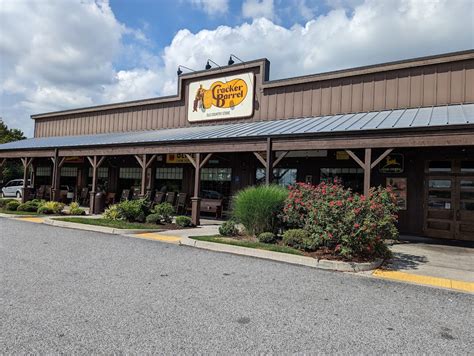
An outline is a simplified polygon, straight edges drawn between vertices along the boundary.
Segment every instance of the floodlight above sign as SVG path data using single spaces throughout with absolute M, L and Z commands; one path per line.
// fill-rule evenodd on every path
M 189 122 L 196 122 L 213 120 L 232 119 L 236 118 L 249 117 L 253 114 L 254 92 L 254 72 L 245 73 L 208 80 L 202 80 L 190 83 L 188 86 L 188 98 L 187 117 Z

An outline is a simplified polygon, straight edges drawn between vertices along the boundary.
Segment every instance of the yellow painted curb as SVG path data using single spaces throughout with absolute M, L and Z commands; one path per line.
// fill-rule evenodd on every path
M 434 277 L 422 275 L 411 274 L 397 271 L 389 271 L 377 269 L 373 272 L 373 276 L 381 278 L 405 282 L 408 282 L 432 286 L 457 290 L 474 293 L 474 283 L 462 281 L 443 278 Z
M 22 218 L 16 218 L 16 220 L 25 221 L 36 223 L 44 223 L 44 219 L 43 218 L 33 217 L 24 217 Z
M 153 240 L 171 243 L 178 243 L 181 239 L 180 237 L 163 235 L 155 233 L 139 233 L 141 234 L 136 234 L 132 235 L 133 237 L 145 239 Z

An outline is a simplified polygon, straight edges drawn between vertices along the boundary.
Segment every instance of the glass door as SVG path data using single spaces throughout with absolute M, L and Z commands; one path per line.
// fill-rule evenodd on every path
M 424 230 L 426 235 L 434 237 L 451 239 L 455 238 L 454 212 L 455 204 L 455 189 L 454 178 L 451 176 L 428 176 L 425 182 L 425 213 Z
M 474 175 L 472 176 L 461 176 L 456 179 L 456 213 L 455 220 L 456 218 L 455 239 L 474 241 Z

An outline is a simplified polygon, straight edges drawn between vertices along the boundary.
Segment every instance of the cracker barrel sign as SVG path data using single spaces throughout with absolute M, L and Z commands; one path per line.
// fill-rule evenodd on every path
M 254 92 L 254 74 L 250 72 L 209 80 L 204 80 L 190 83 L 188 87 L 188 106 L 187 111 L 188 117 L 188 121 L 193 122 L 227 119 L 245 117 L 251 116 L 253 112 Z

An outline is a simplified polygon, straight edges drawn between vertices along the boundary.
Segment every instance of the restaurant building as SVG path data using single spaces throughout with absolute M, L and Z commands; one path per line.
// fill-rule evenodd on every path
M 269 80 L 270 62 L 264 59 L 179 75 L 177 95 L 34 115 L 34 138 L 0 145 L 0 163 L 10 159 L 21 159 L 25 169 L 25 178 L 30 170 L 35 188 L 43 193 L 51 187 L 51 199 L 63 200 L 63 186 L 71 187 L 77 197 L 86 194 L 92 197 L 99 189 L 106 191 L 110 201 L 173 192 L 189 199 L 188 204 L 194 223 L 199 223 L 200 213 L 220 214 L 228 210 L 233 195 L 246 186 L 264 183 L 290 184 L 296 182 L 319 183 L 337 178 L 357 192 L 367 194 L 371 186 L 393 186 L 398 196 L 400 232 L 447 239 L 474 240 L 474 50 L 459 52 L 279 80 Z

